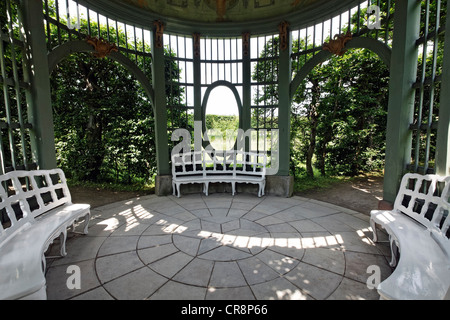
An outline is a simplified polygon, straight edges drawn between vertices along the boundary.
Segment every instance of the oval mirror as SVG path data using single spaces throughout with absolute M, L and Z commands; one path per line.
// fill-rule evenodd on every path
M 204 114 L 204 129 L 211 145 L 216 150 L 230 150 L 234 148 L 235 143 L 239 126 L 239 105 L 238 101 L 239 97 L 238 93 L 233 90 L 229 86 L 223 85 L 219 85 L 206 92 L 204 99 L 207 99 Z

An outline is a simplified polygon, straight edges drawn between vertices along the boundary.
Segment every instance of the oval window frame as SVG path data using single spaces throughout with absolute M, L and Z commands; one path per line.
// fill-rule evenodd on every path
M 230 89 L 234 96 L 237 105 L 238 111 L 238 129 L 242 128 L 242 104 L 240 95 L 235 86 L 231 82 L 223 80 L 218 80 L 208 86 L 204 94 L 202 103 L 201 108 L 202 106 L 202 137 L 205 132 L 207 132 L 206 123 L 206 110 L 208 103 L 209 98 L 211 91 L 220 86 L 224 86 Z M 207 148 L 209 146 L 213 147 L 210 141 L 206 141 L 202 139 L 202 144 L 203 148 Z M 236 149 L 237 137 L 236 137 L 233 148 L 234 150 Z

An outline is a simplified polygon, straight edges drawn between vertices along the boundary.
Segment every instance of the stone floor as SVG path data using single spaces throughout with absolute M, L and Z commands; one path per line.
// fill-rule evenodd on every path
M 172 196 L 162 197 L 151 195 L 118 202 L 93 209 L 88 235 L 72 234 L 67 241 L 67 256 L 63 258 L 50 258 L 58 249 L 57 242 L 49 249 L 46 274 L 48 299 L 121 299 L 190 300 L 317 299 L 379 299 L 377 292 L 366 285 L 374 279 L 384 280 L 392 271 L 388 264 L 390 253 L 387 243 L 374 244 L 371 240 L 372 235 L 367 215 L 323 202 L 299 197 L 285 198 L 267 196 L 259 198 L 251 194 L 232 195 L 220 193 L 207 196 L 200 194 L 184 195 L 178 198 Z M 368 272 L 368 266 L 375 266 L 379 273 Z

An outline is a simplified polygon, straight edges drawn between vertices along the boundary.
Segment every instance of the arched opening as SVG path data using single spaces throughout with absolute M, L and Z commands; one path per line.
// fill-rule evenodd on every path
M 304 176 L 313 177 L 318 175 L 351 176 L 374 171 L 381 171 L 384 167 L 385 134 L 387 117 L 389 70 L 383 60 L 375 53 L 366 49 L 351 49 L 342 56 L 332 56 L 325 54 L 315 59 L 317 63 L 313 68 L 309 65 L 305 64 L 310 71 L 304 75 L 304 79 L 296 90 L 293 95 L 291 126 L 291 173 L 295 176 Z M 305 72 L 300 68 L 300 73 Z
M 150 100 L 142 85 L 123 65 L 109 58 L 98 59 L 87 53 L 78 52 L 67 57 L 56 65 L 51 75 L 52 97 L 58 166 L 64 170 L 70 179 L 102 183 L 129 184 L 149 184 L 156 172 L 154 126 L 154 118 Z
M 218 150 L 230 150 L 234 148 L 239 128 L 241 128 L 240 123 L 240 114 L 242 108 L 239 95 L 235 87 L 230 83 L 226 81 L 217 81 L 210 86 L 206 91 L 203 98 L 203 129 L 212 148 Z

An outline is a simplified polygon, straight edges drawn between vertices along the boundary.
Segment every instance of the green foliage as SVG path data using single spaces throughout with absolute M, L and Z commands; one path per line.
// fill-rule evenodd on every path
M 65 171 L 68 177 L 76 181 L 87 181 L 99 183 L 134 184 L 151 184 L 156 170 L 156 156 L 153 109 L 148 97 L 136 79 L 120 64 L 108 58 L 98 59 L 89 54 L 78 53 L 70 56 L 60 63 L 52 73 L 51 80 L 57 154 L 58 165 Z M 173 60 L 166 59 L 166 77 L 172 81 L 178 78 L 180 70 Z M 135 61 L 138 67 L 145 72 L 151 81 L 150 57 L 136 56 Z M 170 103 L 179 103 L 182 98 L 182 89 L 178 87 L 172 88 L 168 86 L 166 94 Z M 110 29 L 111 40 L 125 47 L 125 34 L 120 30 Z M 52 37 L 58 38 L 58 31 L 52 27 Z M 83 19 L 81 31 L 86 27 L 87 22 Z M 173 56 L 173 53 L 166 49 L 166 56 Z M 101 32 L 106 34 L 106 27 L 101 26 Z M 91 22 L 91 28 L 97 28 L 96 24 Z M 150 48 L 146 47 L 146 52 L 150 52 Z
M 388 81 L 389 73 L 387 68 L 376 55 L 366 50 L 351 50 L 341 57 L 334 56 L 327 61 L 315 67 L 296 90 L 291 108 L 291 148 L 290 171 L 298 181 L 309 175 L 312 182 L 319 172 L 322 176 L 331 175 L 351 176 L 382 169 L 384 164 L 385 134 L 388 97 Z M 253 71 L 253 79 L 267 84 L 254 100 L 257 103 L 269 105 L 278 103 L 276 80 L 278 71 L 277 66 L 270 59 L 276 50 L 278 38 L 267 41 L 265 50 L 261 54 L 262 61 Z M 312 53 L 292 63 L 294 75 L 312 55 Z M 306 42 L 304 38 L 293 42 L 293 47 L 304 47 Z M 267 111 L 252 115 L 262 119 L 267 115 Z

